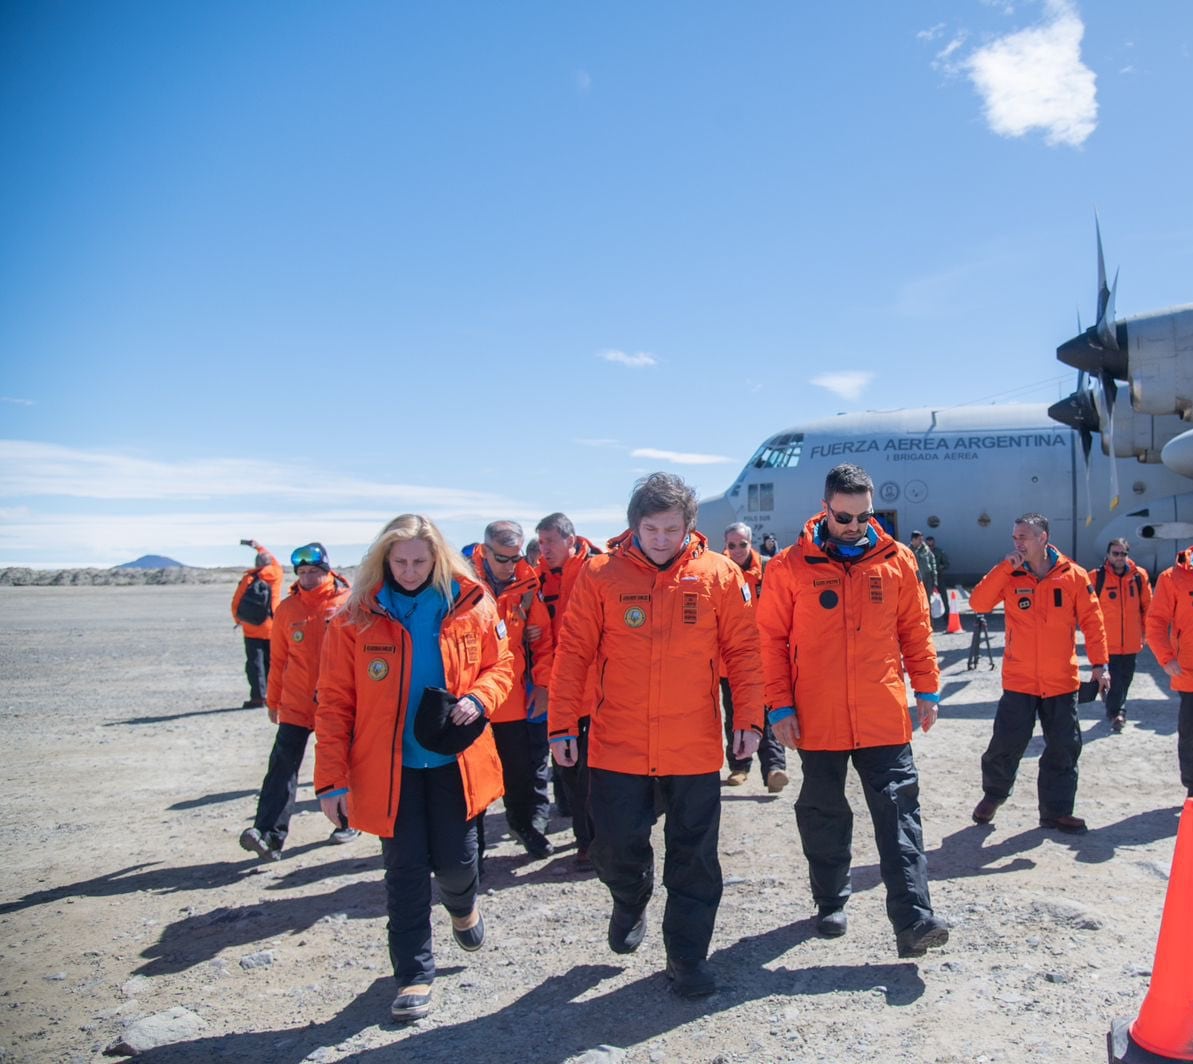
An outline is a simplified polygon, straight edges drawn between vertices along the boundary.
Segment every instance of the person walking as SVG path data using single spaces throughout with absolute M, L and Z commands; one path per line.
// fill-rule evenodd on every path
M 513 682 L 513 660 L 495 603 L 428 517 L 405 513 L 387 524 L 364 556 L 348 601 L 328 629 L 317 691 L 315 787 L 323 812 L 334 825 L 352 827 L 381 837 L 387 902 L 389 952 L 398 988 L 390 1013 L 398 1021 L 416 1020 L 430 1012 L 435 971 L 431 922 L 431 877 L 435 878 L 457 944 L 468 952 L 482 948 L 486 927 L 477 903 L 476 817 L 502 794 L 501 766 L 487 717 L 508 698 Z
M 286 839 L 297 790 L 298 775 L 315 722 L 315 696 L 324 634 L 329 620 L 348 598 L 349 582 L 331 569 L 327 552 L 321 543 L 313 542 L 292 551 L 291 561 L 297 580 L 274 614 L 271 639 L 271 662 L 266 697 L 269 720 L 277 726 L 267 771 L 260 791 L 253 825 L 242 833 L 238 843 L 244 849 L 268 860 L 279 860 Z M 331 842 L 348 843 L 360 834 L 354 829 L 337 826 L 331 833 Z
M 843 463 L 827 473 L 822 510 L 809 519 L 794 544 L 777 555 L 768 565 L 758 615 L 769 720 L 779 741 L 800 753 L 803 781 L 795 806 L 797 827 L 808 866 L 819 934 L 832 938 L 847 933 L 846 905 L 851 893 L 852 810 L 845 795 L 846 774 L 852 762 L 870 812 L 886 896 L 886 909 L 900 957 L 917 957 L 948 942 L 949 928 L 932 908 L 922 834 L 918 775 L 911 749 L 912 727 L 905 686 L 910 677 L 921 730 L 928 732 L 937 722 L 940 674 L 933 645 L 927 601 L 914 553 L 885 532 L 873 513 L 873 479 L 859 466 Z
M 1001 602 L 1005 605 L 1006 641 L 1002 670 L 1003 692 L 996 711 L 990 743 L 981 760 L 983 796 L 971 814 L 976 823 L 987 824 L 1011 794 L 1019 765 L 1039 718 L 1045 745 L 1039 760 L 1037 791 L 1040 826 L 1075 835 L 1087 831 L 1086 821 L 1073 815 L 1082 742 L 1077 702 L 1079 681 L 1075 634 L 1079 626 L 1085 637 L 1085 652 L 1092 666 L 1092 675 L 1103 695 L 1109 690 L 1108 655 L 1103 616 L 1088 573 L 1049 543 L 1049 522 L 1041 513 L 1026 513 L 1013 522 L 1013 551 L 984 577 L 970 595 L 970 606 L 974 613 L 988 613 Z
M 522 556 L 523 529 L 514 521 L 494 521 L 485 528 L 483 544 L 476 546 L 471 557 L 478 581 L 483 581 L 496 599 L 499 614 L 505 624 L 514 665 L 514 681 L 509 696 L 492 712 L 493 732 L 503 771 L 505 817 L 509 828 L 531 857 L 544 859 L 555 851 L 548 834 L 550 808 L 546 711 L 553 655 L 550 618 L 540 596 L 538 577 Z
M 244 572 L 234 592 L 230 610 L 236 625 L 242 628 L 246 660 L 245 671 L 251 693 L 241 708 L 264 708 L 267 689 L 270 661 L 273 613 L 281 602 L 284 579 L 282 568 L 272 553 L 253 538 L 241 542 L 256 551 L 255 565 Z
M 668 894 L 662 924 L 667 973 L 677 994 L 692 998 L 712 993 L 717 985 L 706 960 L 723 887 L 717 852 L 720 816 L 721 727 L 718 700 L 718 661 L 723 659 L 735 694 L 735 757 L 753 755 L 762 730 L 762 694 L 752 594 L 738 566 L 709 548 L 704 536 L 695 531 L 696 493 L 677 476 L 657 472 L 637 483 L 628 504 L 628 530 L 610 544 L 610 553 L 592 559 L 579 574 L 557 644 L 549 710 L 549 732 L 553 757 L 565 767 L 577 761 L 580 717 L 594 704 L 589 733 L 589 795 L 594 833 L 590 851 L 593 865 L 613 900 L 607 939 L 615 954 L 635 952 L 645 936 L 647 907 L 654 889 L 654 858 L 651 842 L 657 800 L 665 820 L 664 884 Z M 596 703 L 589 703 L 590 675 L 596 669 Z
M 1178 717 L 1178 764 L 1181 782 L 1187 788 L 1187 796 L 1193 798 L 1193 640 L 1180 637 L 1193 627 L 1193 547 L 1178 554 L 1175 564 L 1159 575 L 1146 620 L 1147 642 L 1161 666 L 1170 678 L 1171 688 L 1180 694 Z
M 1126 538 L 1116 538 L 1108 543 L 1104 563 L 1094 574 L 1094 589 L 1102 609 L 1108 642 L 1110 686 L 1105 698 L 1105 708 L 1107 720 L 1115 734 L 1121 733 L 1126 721 L 1125 703 L 1136 667 L 1136 657 L 1143 647 L 1146 615 L 1152 599 L 1152 589 L 1147 572 L 1129 559 L 1130 547 Z
M 756 606 L 761 593 L 763 569 L 759 553 L 752 548 L 752 531 L 748 525 L 739 522 L 729 525 L 724 532 L 724 552 L 741 570 L 754 599 Z M 752 758 L 740 759 L 734 756 L 735 731 L 732 689 L 722 661 L 720 672 L 721 701 L 723 706 L 726 753 L 729 771 L 726 781 L 728 786 L 741 786 L 748 781 Z M 758 759 L 763 780 L 770 794 L 779 794 L 789 782 L 784 749 L 775 737 L 769 723 L 765 723 L 758 751 Z

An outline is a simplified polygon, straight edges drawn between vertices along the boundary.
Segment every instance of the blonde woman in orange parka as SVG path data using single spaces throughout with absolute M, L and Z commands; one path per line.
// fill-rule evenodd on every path
M 390 1013 L 398 1021 L 415 1020 L 429 1013 L 435 968 L 431 932 L 431 875 L 435 875 L 456 943 L 467 952 L 481 948 L 485 925 L 476 903 L 478 877 L 475 817 L 503 794 L 501 768 L 490 727 L 457 756 L 426 749 L 415 736 L 414 719 L 426 688 L 445 688 L 456 700 L 449 718 L 453 726 L 471 725 L 503 703 L 513 684 L 513 661 L 494 601 L 428 518 L 406 513 L 389 522 L 366 554 L 344 611 L 333 619 L 325 641 L 318 690 L 315 787 L 323 812 L 333 824 L 357 828 L 381 837 L 387 896 L 389 949 L 398 988 Z

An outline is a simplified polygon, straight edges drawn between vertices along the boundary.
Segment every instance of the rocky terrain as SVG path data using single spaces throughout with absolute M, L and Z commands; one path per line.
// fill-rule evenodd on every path
M 996 671 L 965 668 L 969 635 L 939 636 L 946 691 L 939 724 L 916 740 L 934 903 L 954 925 L 949 945 L 918 962 L 897 960 L 864 803 L 851 783 L 856 822 L 849 934 L 838 940 L 817 939 L 792 809 L 795 788 L 771 798 L 757 779 L 724 793 L 721 851 L 726 887 L 711 955 L 722 989 L 704 1002 L 677 1000 L 662 975 L 661 885 L 643 947 L 629 958 L 612 955 L 604 944 L 609 898 L 592 874 L 576 869 L 565 821 L 553 823 L 557 855 L 535 863 L 507 838 L 499 806 L 489 813 L 490 852 L 483 900 L 490 937 L 479 954 L 463 954 L 451 944 L 446 914 L 436 911 L 436 1010 L 420 1024 L 402 1027 L 387 1018 L 394 989 L 384 942 L 384 900 L 376 839 L 333 847 L 310 790 L 311 754 L 302 772 L 301 807 L 283 861 L 264 865 L 239 849 L 236 838 L 249 821 L 273 736 L 264 712 L 238 709 L 246 695 L 241 640 L 227 613 L 231 587 L 191 580 L 167 587 L 0 587 L 0 736 L 5 754 L 0 781 L 0 950 L 0 1061 L 99 1061 L 106 1049 L 164 1062 L 253 1061 L 637 1062 L 1100 1061 L 1112 1018 L 1134 1018 L 1147 990 L 1182 799 L 1175 757 L 1176 705 L 1149 654 L 1141 657 L 1125 733 L 1115 737 L 1101 720 L 1101 704 L 1084 707 L 1079 812 L 1092 824 L 1089 834 L 1073 838 L 1038 829 L 1033 795 L 1039 739 L 1030 746 L 1017 792 L 988 829 L 969 822 L 998 686 Z

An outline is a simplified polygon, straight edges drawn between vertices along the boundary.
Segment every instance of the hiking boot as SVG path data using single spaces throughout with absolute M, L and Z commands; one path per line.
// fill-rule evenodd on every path
M 265 702 L 261 699 L 253 699 L 251 698 L 243 702 L 241 708 L 262 708 L 265 706 Z
M 532 826 L 522 831 L 513 831 L 514 836 L 519 840 L 530 856 L 536 859 L 542 859 L 555 853 L 553 845 L 543 832 Z
M 897 950 L 899 958 L 911 958 L 923 956 L 928 948 L 937 948 L 947 943 L 949 936 L 948 924 L 933 915 L 916 922 L 910 927 L 898 932 L 896 938 Z
M 646 908 L 636 910 L 615 901 L 608 925 L 608 943 L 611 950 L 618 954 L 630 954 L 637 950 L 644 937 L 646 926 L 645 914 Z
M 431 990 L 430 985 L 415 985 L 401 989 L 391 1004 L 391 1017 L 395 1020 L 401 1022 L 409 1022 L 425 1017 L 431 1010 L 432 1005 Z
M 239 843 L 241 848 L 266 860 L 276 861 L 281 859 L 281 849 L 269 835 L 264 835 L 254 827 L 250 827 L 240 834 Z
M 349 827 L 344 827 L 335 829 L 329 834 L 329 841 L 338 844 L 344 844 L 352 842 L 360 836 L 360 830 Z
M 744 785 L 748 780 L 748 770 L 737 769 L 730 772 L 726 780 L 726 784 L 732 787 Z
M 774 794 L 780 793 L 789 783 L 789 777 L 783 769 L 771 769 L 767 776 L 767 789 L 769 793 Z
M 985 795 L 979 802 L 971 814 L 974 822 L 978 824 L 987 824 L 992 821 L 998 808 L 1003 804 L 1001 800 L 993 799 Z
M 478 913 L 477 923 L 473 927 L 466 929 L 458 929 L 453 918 L 452 925 L 452 934 L 457 944 L 464 950 L 468 952 L 475 952 L 481 948 L 485 939 L 485 926 L 483 916 Z
M 1049 817 L 1041 816 L 1039 823 L 1040 827 L 1057 830 L 1069 834 L 1081 834 L 1086 833 L 1088 829 L 1086 823 L 1083 819 L 1070 815 L 1061 815 L 1063 816 Z
M 672 988 L 680 997 L 691 998 L 707 996 L 716 991 L 716 981 L 706 960 L 682 961 L 668 957 L 665 974 L 672 982 Z
M 845 934 L 847 930 L 847 917 L 844 909 L 822 909 L 819 913 L 816 925 L 817 933 L 824 937 L 839 937 Z
M 1109 723 L 1113 733 L 1118 734 L 1122 732 L 1126 721 L 1125 715 L 1120 713 L 1109 719 Z

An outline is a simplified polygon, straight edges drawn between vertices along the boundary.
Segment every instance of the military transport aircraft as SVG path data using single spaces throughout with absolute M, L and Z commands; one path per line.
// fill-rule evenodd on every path
M 875 480 L 874 509 L 895 537 L 906 542 L 914 528 L 934 537 L 950 559 L 949 582 L 965 584 L 976 580 L 1008 552 L 1012 519 L 1033 510 L 1050 518 L 1052 542 L 1083 566 L 1100 564 L 1109 538 L 1127 536 L 1136 561 L 1154 573 L 1172 562 L 1176 550 L 1193 540 L 1193 375 L 1193 305 L 1114 321 L 1114 287 L 1106 287 L 1100 233 L 1098 237 L 1099 298 L 1097 324 L 1058 348 L 1058 359 L 1080 369 L 1077 392 L 1050 407 L 1040 404 L 965 406 L 845 414 L 778 432 L 762 444 L 726 492 L 702 501 L 697 526 L 719 548 L 725 526 L 739 520 L 751 526 L 756 544 L 768 532 L 786 547 L 820 505 L 826 471 L 846 460 L 863 466 Z M 1117 378 L 1130 380 L 1131 404 L 1115 406 Z M 1094 433 L 1102 434 L 1101 453 L 1091 447 Z

